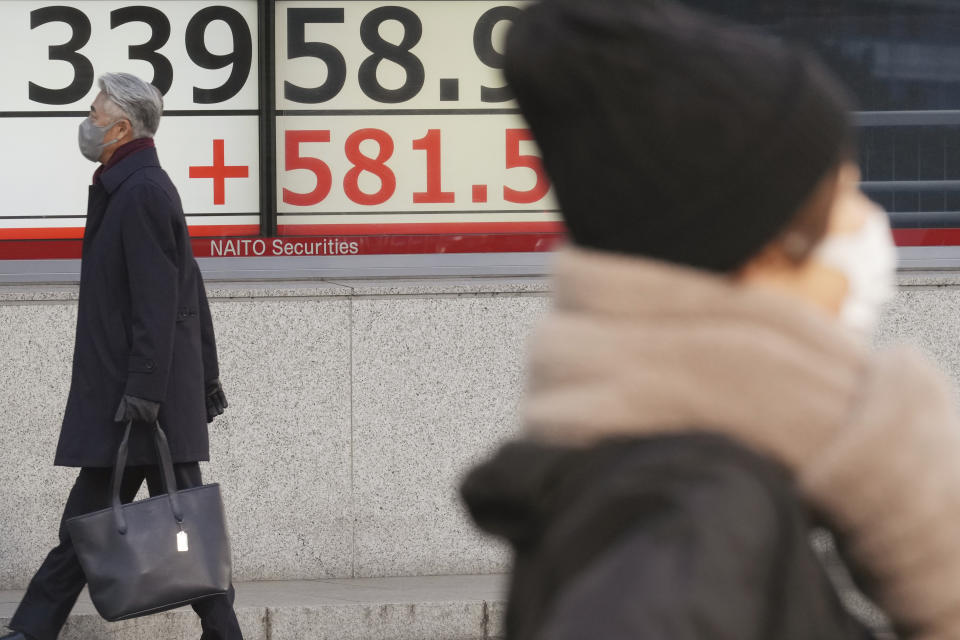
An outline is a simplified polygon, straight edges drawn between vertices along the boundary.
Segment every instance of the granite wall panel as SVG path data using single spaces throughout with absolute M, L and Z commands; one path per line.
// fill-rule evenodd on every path
M 462 473 L 517 431 L 527 336 L 550 303 L 546 280 L 487 279 L 482 281 L 456 280 L 217 285 L 210 287 L 220 350 L 223 381 L 231 407 L 211 425 L 213 462 L 204 465 L 205 479 L 221 483 L 230 521 L 237 580 L 250 580 L 500 572 L 509 566 L 505 549 L 475 531 L 461 507 L 457 488 Z M 69 381 L 76 307 L 74 287 L 0 287 L 0 557 L 0 588 L 22 588 L 55 540 L 60 511 L 75 472 L 51 466 Z M 909 341 L 926 351 L 960 386 L 960 275 L 902 276 L 903 287 L 881 322 L 878 344 Z
M 498 545 L 476 533 L 459 501 L 458 484 L 463 472 L 517 430 L 519 404 L 522 393 L 526 341 L 532 325 L 548 305 L 547 297 L 490 297 L 390 298 L 357 299 L 353 302 L 354 450 L 354 488 L 357 519 L 355 564 L 357 576 L 501 572 L 506 566 L 506 555 Z

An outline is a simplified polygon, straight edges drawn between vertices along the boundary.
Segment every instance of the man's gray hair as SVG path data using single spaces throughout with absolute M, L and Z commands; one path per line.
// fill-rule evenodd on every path
M 98 79 L 99 87 L 107 97 L 131 123 L 134 138 L 152 138 L 157 131 L 163 110 L 163 100 L 161 92 L 150 84 L 131 74 L 125 73 L 106 73 Z

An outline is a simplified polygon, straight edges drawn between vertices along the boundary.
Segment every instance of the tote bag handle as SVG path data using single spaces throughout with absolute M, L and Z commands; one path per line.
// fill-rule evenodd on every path
M 160 426 L 159 421 L 154 424 L 154 441 L 160 461 L 164 490 L 167 495 L 173 516 L 178 524 L 183 524 L 183 513 L 177 493 L 177 488 L 169 445 L 164 432 Z M 118 533 L 124 535 L 128 529 L 119 494 L 121 483 L 127 460 L 129 438 L 132 426 L 132 421 L 127 421 L 123 437 L 119 446 L 111 484 L 111 504 Z

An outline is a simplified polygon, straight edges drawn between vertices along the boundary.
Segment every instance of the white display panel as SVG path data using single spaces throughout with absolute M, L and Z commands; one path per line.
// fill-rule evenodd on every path
M 524 2 L 338 2 L 334 0 L 278 1 L 275 6 L 278 210 L 278 228 L 320 232 L 330 224 L 359 232 L 398 225 L 437 224 L 449 225 L 483 223 L 508 232 L 514 224 L 556 223 L 557 207 L 536 146 L 505 84 L 501 67 L 505 35 Z
M 513 107 L 500 70 L 504 37 L 513 18 L 527 2 L 454 1 L 419 1 L 399 3 L 323 0 L 277 1 L 276 6 L 276 92 L 279 110 L 321 107 L 325 109 L 405 109 Z
M 0 80 L 0 134 L 22 149 L 5 173 L 6 205 L 0 209 L 0 260 L 78 258 L 89 179 L 96 166 L 83 159 L 76 146 L 76 131 L 97 93 L 96 78 L 106 71 L 131 71 L 165 91 L 165 115 L 156 138 L 160 160 L 181 193 L 198 257 L 275 256 L 317 256 L 547 251 L 561 231 L 553 193 L 534 144 L 500 70 L 505 34 L 524 3 L 481 0 L 386 2 L 307 0 L 224 0 L 210 4 L 197 0 L 161 0 L 148 5 L 114 0 L 0 1 L 0 36 L 21 54 L 22 62 Z M 262 15 L 272 17 L 274 42 L 259 42 Z M 247 240 L 273 223 L 281 239 Z
M 235 223 L 237 214 L 244 214 L 243 222 L 258 221 L 259 165 L 257 138 L 248 134 L 257 129 L 257 116 L 215 117 L 185 117 L 165 117 L 155 138 L 161 164 L 177 185 L 186 212 L 194 214 L 212 214 Z M 48 227 L 65 226 L 63 216 L 71 216 L 82 227 L 88 186 L 97 165 L 84 159 L 76 148 L 77 129 L 80 117 L 58 118 L 0 118 L 0 139 L 9 140 L 28 135 L 32 143 L 17 151 L 17 166 L 5 169 L 3 206 L 0 210 L 0 220 L 5 227 Z M 194 173 L 247 174 L 242 178 L 224 177 L 224 200 L 219 205 L 215 199 L 215 184 L 221 180 L 212 178 L 190 177 L 192 167 Z M 215 140 L 223 140 L 223 169 L 215 170 Z
M 128 71 L 152 82 L 165 93 L 166 109 L 257 109 L 258 100 L 257 73 L 257 4 L 255 0 L 222 0 L 211 4 L 189 0 L 163 0 L 146 5 L 131 2 L 104 0 L 41 2 L 34 0 L 4 0 L 0 5 L 0 40 L 8 51 L 17 51 L 16 64 L 7 64 L 0 80 L 0 111 L 77 109 L 85 111 L 96 95 L 96 76 L 109 71 Z M 211 62 L 213 56 L 223 56 L 222 60 Z M 155 39 L 154 45 L 142 46 Z M 223 65 L 220 69 L 203 68 Z
M 498 115 L 418 115 L 377 118 L 362 115 L 340 116 L 285 117 L 278 119 L 277 154 L 280 160 L 278 209 L 289 222 L 314 222 L 323 218 L 336 218 L 339 223 L 389 223 L 402 216 L 406 221 L 554 220 L 552 191 L 528 130 L 511 114 Z
M 15 160 L 3 164 L 5 203 L 0 209 L 0 239 L 77 237 L 84 224 L 87 185 L 96 166 L 82 158 L 77 147 L 77 128 L 99 90 L 95 79 L 105 72 L 120 71 L 136 74 L 164 91 L 165 113 L 156 140 L 161 162 L 179 189 L 191 227 L 208 226 L 215 231 L 257 230 L 260 210 L 258 25 L 256 0 L 224 0 L 211 4 L 189 0 L 158 1 L 147 5 L 121 1 L 87 0 L 52 2 L 5 0 L 0 3 L 0 36 L 6 50 L 17 52 L 15 60 L 0 77 L 0 133 L 10 149 L 16 149 Z M 222 163 L 216 160 L 222 146 Z

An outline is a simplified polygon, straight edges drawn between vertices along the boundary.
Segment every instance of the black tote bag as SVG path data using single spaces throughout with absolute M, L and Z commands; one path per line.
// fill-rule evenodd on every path
M 129 619 L 178 607 L 202 598 L 227 593 L 231 583 L 231 559 L 223 505 L 218 484 L 213 484 L 177 491 L 168 442 L 158 422 L 155 426 L 154 437 L 160 461 L 165 493 L 141 501 L 120 505 L 119 489 L 126 462 L 131 423 L 128 422 L 118 451 L 111 489 L 112 507 L 71 518 L 65 522 L 88 583 L 91 598 L 99 614 L 108 621 Z

